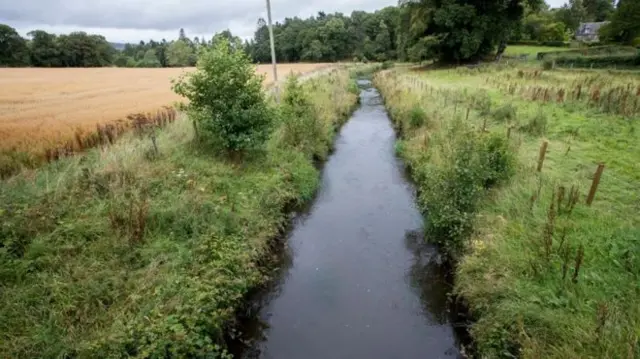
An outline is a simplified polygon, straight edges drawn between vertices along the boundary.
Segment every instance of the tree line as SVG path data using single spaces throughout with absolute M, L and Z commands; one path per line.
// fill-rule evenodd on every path
M 582 22 L 611 21 L 601 31 L 602 40 L 631 44 L 640 44 L 640 0 L 570 0 L 563 7 L 552 9 L 542 0 L 399 0 L 398 6 L 390 6 L 374 12 L 355 11 L 348 15 L 340 13 L 329 14 L 322 12 L 308 18 L 287 18 L 273 25 L 277 60 L 283 62 L 384 61 L 390 60 L 415 61 L 434 59 L 446 62 L 471 61 L 503 52 L 509 41 L 569 41 Z M 14 29 L 6 25 L 0 25 L 0 66 L 79 67 L 113 66 L 128 67 L 161 67 L 194 66 L 201 48 L 210 48 L 219 39 L 224 39 L 235 48 L 242 48 L 255 63 L 266 63 L 271 61 L 269 34 L 266 22 L 259 18 L 254 36 L 245 42 L 227 30 L 215 35 L 210 39 L 188 38 L 182 28 L 176 41 L 142 41 L 137 44 L 126 44 L 123 50 L 115 50 L 103 36 L 76 32 L 66 35 L 57 35 L 38 30 L 30 32 L 27 39 L 22 38 Z

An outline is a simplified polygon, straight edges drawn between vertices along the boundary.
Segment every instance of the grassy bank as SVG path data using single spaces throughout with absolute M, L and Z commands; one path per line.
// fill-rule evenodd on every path
M 492 67 L 421 72 L 401 71 L 381 73 L 376 80 L 396 125 L 403 135 L 397 148 L 410 166 L 421 193 L 420 204 L 425 212 L 430 239 L 443 245 L 446 252 L 457 261 L 456 292 L 466 300 L 476 321 L 471 330 L 480 358 L 636 358 L 640 356 L 640 306 L 636 303 L 640 293 L 640 218 L 637 191 L 640 181 L 637 160 L 640 156 L 640 136 L 638 129 L 636 99 L 637 78 L 602 72 L 542 71 L 538 68 Z M 606 165 L 591 207 L 585 201 L 599 163 Z M 540 147 L 544 141 L 549 142 L 541 172 L 537 171 Z M 489 183 L 481 181 L 499 168 L 504 169 Z M 601 100 L 602 93 L 611 93 L 609 99 Z M 613 88 L 630 89 L 627 95 Z M 620 101 L 620 105 L 608 106 L 608 102 Z
M 312 103 L 314 131 L 300 132 L 301 139 L 314 145 L 301 148 L 292 147 L 284 141 L 285 123 L 277 123 L 264 152 L 247 163 L 230 162 L 195 143 L 193 125 L 183 117 L 167 125 L 157 136 L 158 153 L 154 152 L 151 140 L 130 135 L 108 147 L 88 151 L 86 155 L 62 159 L 37 170 L 24 172 L 0 183 L 0 353 L 11 358 L 56 357 L 98 358 L 115 357 L 219 357 L 225 355 L 224 335 L 233 325 L 234 312 L 248 291 L 269 279 L 270 242 L 286 224 L 286 206 L 311 199 L 318 183 L 318 172 L 312 158 L 323 158 L 328 154 L 336 129 L 349 115 L 357 99 L 347 70 L 337 70 L 305 82 L 301 87 Z

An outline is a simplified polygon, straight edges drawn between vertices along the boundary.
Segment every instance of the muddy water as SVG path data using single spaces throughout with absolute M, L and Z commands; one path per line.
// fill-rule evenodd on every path
M 415 205 L 414 190 L 404 176 L 402 166 L 394 154 L 395 135 L 379 94 L 367 81 L 360 81 L 362 104 L 337 137 L 336 150 L 324 167 L 321 190 L 309 212 L 297 220 L 288 241 L 286 260 L 288 267 L 273 290 L 265 296 L 259 315 L 264 326 L 252 334 L 262 337 L 241 355 L 246 358 L 295 359 L 459 358 L 453 327 L 449 320 L 447 296 L 448 287 L 435 250 L 425 245 L 421 235 L 422 218 Z

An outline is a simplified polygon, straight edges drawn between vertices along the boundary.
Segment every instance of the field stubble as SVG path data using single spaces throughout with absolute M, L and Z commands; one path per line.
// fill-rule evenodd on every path
M 135 69 L 117 68 L 42 69 L 25 68 L 23 69 L 0 69 L 0 140 L 0 150 L 10 150 L 26 152 L 36 156 L 44 156 L 46 150 L 60 146 L 74 140 L 76 133 L 94 133 L 98 124 L 105 125 L 123 121 L 130 115 L 153 113 L 182 99 L 171 90 L 171 80 L 192 68 Z M 327 66 L 327 64 L 287 64 L 277 66 L 281 76 L 291 73 L 308 73 Z M 271 65 L 257 65 L 257 72 L 265 74 L 265 85 L 271 84 L 273 80 Z

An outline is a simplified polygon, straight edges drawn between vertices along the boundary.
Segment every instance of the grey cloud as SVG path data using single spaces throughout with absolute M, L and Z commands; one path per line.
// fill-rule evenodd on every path
M 177 1 L 165 0 L 113 0 L 109 1 L 73 0 L 61 0 L 55 1 L 45 0 L 8 1 L 3 0 L 0 4 L 0 17 L 4 20 L 26 23 L 50 25 L 70 25 L 83 27 L 168 30 L 182 27 L 197 28 L 203 28 L 214 27 L 216 23 L 225 23 L 230 20 L 243 21 L 249 20 L 252 12 L 252 0 L 217 1 L 205 0 Z
M 108 39 L 132 41 L 146 40 L 151 36 L 167 36 L 167 34 L 177 34 L 177 29 L 185 28 L 190 36 L 197 34 L 208 35 L 228 28 L 237 35 L 246 38 L 253 34 L 258 18 L 266 17 L 265 0 L 0 0 L 0 23 L 7 23 L 18 28 L 23 32 L 40 28 L 62 32 L 89 29 L 93 32 L 106 35 Z M 307 17 L 321 11 L 328 13 L 339 12 L 347 14 L 354 10 L 372 11 L 390 5 L 396 5 L 398 0 L 271 0 L 274 18 L 276 21 L 295 16 Z M 560 6 L 566 0 L 546 0 L 553 6 Z
M 118 28 L 154 30 L 174 30 L 182 27 L 200 32 L 209 32 L 228 27 L 231 23 L 254 26 L 259 17 L 265 16 L 265 0 L 107 0 L 26 0 L 22 1 L 0 0 L 0 20 L 12 23 L 57 26 L 72 26 L 98 28 Z M 292 0 L 271 0 L 275 19 L 297 16 L 308 16 L 319 11 L 332 12 L 339 11 L 348 13 L 355 9 L 371 10 L 396 3 L 396 0 L 345 0 L 312 0 L 308 1 Z

